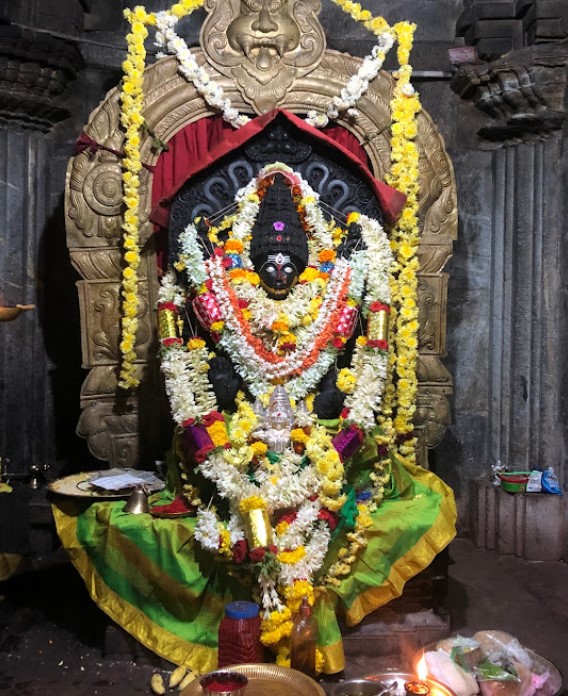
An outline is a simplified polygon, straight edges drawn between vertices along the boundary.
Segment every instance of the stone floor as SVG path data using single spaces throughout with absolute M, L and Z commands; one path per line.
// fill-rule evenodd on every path
M 140 654 L 138 661 L 109 659 L 104 653 L 104 635 L 108 623 L 105 616 L 93 605 L 75 571 L 57 555 L 48 564 L 0 584 L 0 693 L 21 696 L 132 696 L 150 693 L 150 676 L 161 668 L 166 676 L 165 664 L 148 654 Z M 459 539 L 450 548 L 449 588 L 447 602 L 452 630 L 466 635 L 483 628 L 497 628 L 514 634 L 524 644 L 555 662 L 564 674 L 568 676 L 568 564 L 552 562 L 530 562 L 475 548 L 469 540 Z M 358 663 L 356 671 L 362 674 L 370 670 Z

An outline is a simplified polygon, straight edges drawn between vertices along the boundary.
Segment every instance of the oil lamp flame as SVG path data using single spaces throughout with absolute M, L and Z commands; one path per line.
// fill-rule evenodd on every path
M 426 680 L 428 675 L 426 661 L 423 655 L 416 665 L 417 679 L 408 681 L 404 684 L 406 696 L 427 696 L 430 692 L 430 687 Z
M 428 670 L 426 661 L 424 653 L 416 665 L 416 672 L 419 680 L 426 681 L 428 676 Z

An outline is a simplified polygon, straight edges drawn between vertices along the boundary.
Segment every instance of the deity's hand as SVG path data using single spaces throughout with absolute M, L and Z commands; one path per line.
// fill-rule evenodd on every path
M 209 380 L 211 384 L 217 400 L 218 406 L 220 411 L 228 410 L 233 411 L 235 407 L 235 399 L 238 392 L 242 387 L 242 380 L 235 370 L 228 358 L 221 356 L 217 356 L 210 360 Z
M 347 235 L 343 242 L 338 248 L 338 256 L 348 259 L 350 258 L 352 253 L 363 245 L 362 238 L 362 233 L 361 224 L 354 222 L 349 225 Z
M 331 419 L 338 418 L 343 408 L 345 395 L 336 387 L 337 372 L 333 367 L 324 377 L 319 384 L 320 392 L 316 397 L 314 401 L 314 411 L 319 418 L 324 419 Z

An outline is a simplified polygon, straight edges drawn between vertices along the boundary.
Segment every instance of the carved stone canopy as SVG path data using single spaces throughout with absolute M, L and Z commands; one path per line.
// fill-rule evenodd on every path
M 83 278 L 78 283 L 81 315 L 83 366 L 89 370 L 81 391 L 82 413 L 78 428 L 95 456 L 116 466 L 139 466 L 161 456 L 168 445 L 169 416 L 156 359 L 155 307 L 158 281 L 153 229 L 150 223 L 152 174 L 143 168 L 141 178 L 141 228 L 142 258 L 139 274 L 139 327 L 136 344 L 137 364 L 142 386 L 134 393 L 122 394 L 117 390 L 121 262 L 121 175 L 120 156 L 107 150 L 99 150 L 91 157 L 86 151 L 73 157 L 68 165 L 66 188 L 66 213 L 67 241 L 73 264 Z M 452 390 L 452 378 L 440 361 L 445 352 L 445 326 L 447 275 L 442 271 L 451 254 L 457 228 L 456 190 L 452 167 L 442 141 L 428 114 L 422 111 L 418 119 L 419 164 L 421 181 L 420 212 L 423 232 L 419 252 L 420 357 L 418 366 L 420 401 L 416 422 L 421 432 L 421 461 L 426 464 L 426 448 L 436 445 L 450 420 L 447 396 Z M 159 154 L 153 148 L 154 136 L 165 142 L 190 123 L 212 114 L 194 88 L 179 75 L 175 57 L 162 59 L 147 69 L 144 77 L 145 116 L 150 132 L 142 139 L 141 156 L 144 164 L 154 165 Z M 394 83 L 387 73 L 379 73 L 360 102 L 356 119 L 338 121 L 362 142 L 375 177 L 383 180 L 390 165 L 389 105 Z M 294 80 L 279 105 L 299 115 L 313 109 L 321 112 L 361 65 L 362 60 L 327 49 L 316 68 Z M 120 152 L 125 138 L 120 128 L 119 93 L 115 88 L 92 114 L 84 131 L 101 146 Z M 205 54 L 195 49 L 195 58 L 221 87 L 237 109 L 250 113 L 251 107 L 235 80 L 207 63 Z

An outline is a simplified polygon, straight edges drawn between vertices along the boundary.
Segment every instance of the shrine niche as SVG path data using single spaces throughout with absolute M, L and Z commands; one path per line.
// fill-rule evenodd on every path
M 429 566 L 455 535 L 456 508 L 452 490 L 427 467 L 427 450 L 439 441 L 449 420 L 450 376 L 440 361 L 445 349 L 446 263 L 456 231 L 456 200 L 452 169 L 440 137 L 412 87 L 409 57 L 415 27 L 407 22 L 390 25 L 351 3 L 339 4 L 376 35 L 378 44 L 364 60 L 328 50 L 317 18 L 318 4 L 302 0 L 267 3 L 222 1 L 208 5 L 199 49 L 190 50 L 177 31 L 177 21 L 195 8 L 191 0 L 181 0 L 168 10 L 150 14 L 141 6 L 125 12 L 131 26 L 122 82 L 91 116 L 68 169 L 66 209 L 71 260 L 79 271 L 84 361 L 90 372 L 83 386 L 80 430 L 97 456 L 116 466 L 147 467 L 155 459 L 167 459 L 167 488 L 152 500 L 151 516 L 137 524 L 115 503 L 96 503 L 74 516 L 61 506 L 54 509 L 58 533 L 99 606 L 147 647 L 172 661 L 203 672 L 217 666 L 217 634 L 225 601 L 251 598 L 263 610 L 258 639 L 282 665 L 290 665 L 292 618 L 305 598 L 320 627 L 310 672 L 338 673 L 346 666 L 339 617 L 350 627 L 401 594 L 406 582 Z M 145 38 L 154 25 L 156 45 L 172 53 L 145 70 Z M 400 68 L 391 76 L 380 69 L 394 43 Z
M 79 145 L 81 150 L 69 163 L 66 191 L 67 240 L 72 262 L 83 278 L 78 284 L 81 310 L 83 364 L 89 371 L 81 392 L 82 414 L 77 431 L 87 439 L 93 455 L 115 466 L 132 466 L 160 456 L 160 449 L 167 441 L 167 410 L 155 357 L 157 348 L 155 333 L 158 278 L 153 225 L 149 219 L 152 208 L 153 167 L 160 162 L 159 142 L 166 144 L 187 126 L 215 115 L 194 87 L 179 74 L 176 57 L 163 58 L 146 69 L 144 76 L 145 113 L 147 128 L 141 142 L 140 235 L 142 253 L 139 280 L 138 328 L 136 338 L 136 371 L 143 384 L 136 394 L 118 389 L 121 252 L 121 166 L 124 137 L 119 125 L 120 107 L 118 89 L 113 90 L 91 116 Z M 420 324 L 418 365 L 419 399 L 415 422 L 419 436 L 419 461 L 427 463 L 427 449 L 439 443 L 449 419 L 447 396 L 452 390 L 452 378 L 440 360 L 444 354 L 447 275 L 443 270 L 450 255 L 458 226 L 454 174 L 441 138 L 428 115 L 423 111 L 419 113 L 417 143 L 420 156 L 420 215 L 421 223 L 419 287 Z M 359 102 L 356 117 L 339 117 L 335 122 L 359 140 L 375 176 L 382 181 L 390 169 L 389 106 L 394 83 L 388 73 L 380 72 Z M 259 111 L 277 102 L 279 107 L 298 114 L 311 110 L 322 111 L 363 63 L 358 58 L 326 49 L 307 72 L 298 71 L 282 99 L 274 98 L 270 105 L 255 105 Z M 208 61 L 210 50 L 192 49 L 198 65 L 206 70 L 212 83 L 220 85 L 236 110 L 250 113 L 251 98 L 245 87 Z M 205 22 L 201 37 L 202 46 L 210 46 Z M 322 36 L 319 25 L 314 34 Z

